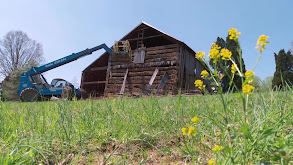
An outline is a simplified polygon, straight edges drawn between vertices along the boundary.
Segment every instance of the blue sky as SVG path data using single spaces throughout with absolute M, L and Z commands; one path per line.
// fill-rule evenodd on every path
M 104 1 L 51 0 L 29 0 L 23 1 L 15 0 L 1 1 L 0 10 L 1 19 L 0 34 L 1 39 L 9 30 L 21 30 L 27 33 L 29 37 L 39 42 L 43 45 L 45 61 L 50 62 L 76 52 L 105 43 L 111 47 L 116 39 L 117 41 L 130 31 L 142 21 L 144 21 L 153 26 L 184 42 L 195 51 L 204 51 L 208 53 L 212 42 L 215 42 L 217 37 L 221 37 L 226 38 L 229 28 L 236 28 L 242 33 L 239 39 L 243 52 L 243 56 L 245 63 L 247 69 L 252 69 L 257 59 L 258 53 L 255 47 L 258 37 L 262 34 L 268 35 L 270 43 L 267 45 L 267 49 L 263 52 L 263 56 L 255 71 L 257 76 L 263 79 L 268 76 L 273 76 L 275 69 L 274 53 L 282 49 L 288 50 L 293 40 L 293 0 L 287 0 L 278 1 L 274 0 L 247 0 L 243 1 L 227 0 L 216 1 L 198 0 L 186 0 L 182 1 L 174 0 L 163 1 L 155 0 L 141 1 L 137 0 L 127 1 L 116 1 L 112 0 Z M 100 50 L 84 58 L 47 72 L 43 75 L 50 81 L 54 78 L 61 78 L 79 83 L 82 70 L 100 56 L 104 51 Z

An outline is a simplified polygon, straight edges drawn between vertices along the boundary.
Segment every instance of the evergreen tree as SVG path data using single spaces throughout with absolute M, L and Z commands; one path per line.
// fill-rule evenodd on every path
M 272 86 L 274 87 L 276 86 L 282 88 L 282 86 L 288 84 L 292 86 L 293 82 L 293 56 L 290 51 L 287 52 L 287 54 L 283 48 L 282 50 L 280 50 L 278 54 L 274 53 L 276 66 L 276 70 L 274 74 L 274 77 L 272 82 Z
M 232 57 L 231 57 L 235 62 L 239 68 L 242 73 L 245 73 L 246 71 L 246 70 L 243 58 L 241 57 L 240 56 L 240 52 L 242 55 L 242 50 L 239 43 L 233 40 L 229 39 L 229 36 L 227 36 L 226 41 L 226 48 L 232 52 Z M 236 73 L 233 82 L 234 80 L 234 83 L 238 89 L 241 89 L 242 85 L 241 77 L 237 74 Z M 229 68 L 231 68 L 232 63 L 230 62 Z
M 229 36 L 227 36 L 226 41 L 223 39 L 219 37 L 217 39 L 216 44 L 221 47 L 221 49 L 225 48 L 232 52 L 232 57 L 231 57 L 235 62 L 242 72 L 243 73 L 247 72 L 246 71 L 244 61 L 242 57 L 240 60 L 240 53 L 242 53 L 242 51 L 239 43 L 233 40 L 229 39 Z M 226 83 L 226 87 L 230 81 L 232 77 L 230 76 L 231 74 L 231 70 L 230 70 L 232 63 L 231 61 L 225 61 L 221 59 L 217 62 L 217 66 L 214 66 L 214 65 L 212 58 L 209 62 L 213 69 L 216 69 L 225 75 L 222 80 Z M 240 89 L 241 89 L 242 85 L 241 77 L 240 76 L 236 74 L 234 77 L 233 81 L 237 88 Z M 241 62 L 241 66 L 240 64 Z
M 220 65 L 224 66 L 225 65 L 223 60 L 221 58 L 218 63 L 217 68 L 214 68 L 214 64 L 212 63 L 214 63 L 213 59 L 209 59 L 211 60 L 209 61 L 210 67 L 211 65 L 213 69 L 218 69 L 216 70 L 221 71 L 222 70 L 220 66 Z M 220 49 L 225 48 L 226 48 L 226 43 L 224 39 L 219 37 L 218 37 L 216 42 L 215 43 L 220 47 L 222 48 Z

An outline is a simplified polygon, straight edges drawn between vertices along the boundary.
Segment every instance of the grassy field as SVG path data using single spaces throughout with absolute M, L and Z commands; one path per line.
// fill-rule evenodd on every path
M 292 163 L 293 157 L 293 91 L 283 92 L 254 93 L 248 100 L 247 110 L 243 110 L 242 100 L 236 94 L 217 95 L 165 97 L 153 97 L 132 99 L 128 98 L 116 98 L 100 100 L 43 102 L 29 103 L 16 103 L 6 102 L 0 104 L 0 164 L 139 164 L 212 164 L 211 159 L 218 164 L 255 164 L 259 163 L 286 164 Z M 196 130 L 184 136 L 181 131 L 185 126 L 188 130 L 192 125 Z M 195 124 L 190 120 L 195 116 L 199 119 Z M 218 144 L 218 149 L 214 147 Z

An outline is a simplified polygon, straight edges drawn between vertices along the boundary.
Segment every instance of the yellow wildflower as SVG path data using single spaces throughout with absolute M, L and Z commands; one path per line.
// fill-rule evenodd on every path
M 208 162 L 209 165 L 216 165 L 216 163 L 214 159 L 212 157 Z
M 203 87 L 203 81 L 201 80 L 196 80 L 194 83 L 196 87 L 198 87 L 201 91 Z
M 245 75 L 245 79 L 247 79 L 253 77 L 254 77 L 254 72 L 250 70 L 248 70 L 247 72 L 246 70 L 244 77 Z
M 261 35 L 258 40 L 257 43 L 257 44 L 256 48 L 260 50 L 261 52 L 265 49 L 265 45 L 270 42 L 266 40 L 270 37 L 263 35 Z
M 230 59 L 232 55 L 231 51 L 229 51 L 229 50 L 225 48 L 221 50 L 220 55 L 221 57 L 222 55 L 222 59 L 225 60 L 229 60 Z
M 185 135 L 186 135 L 187 129 L 188 128 L 182 128 L 182 134 Z
M 195 117 L 192 118 L 191 121 L 194 122 L 195 126 L 199 120 L 199 118 L 195 116 Z
M 215 43 L 213 43 L 211 49 L 209 53 L 210 59 L 213 59 L 213 62 L 216 63 L 220 57 L 219 51 L 220 52 L 219 50 L 222 48 L 220 47 Z
M 204 69 L 201 73 L 201 77 L 203 78 L 207 78 L 209 75 L 209 73 L 205 70 Z
M 228 35 L 229 35 L 229 39 L 232 40 L 233 40 L 237 42 L 238 40 L 239 35 L 240 37 L 241 32 L 237 32 L 237 29 L 233 28 L 230 28 Z
M 211 48 L 213 49 L 217 49 L 220 50 L 222 48 L 215 43 L 212 43 L 212 44 Z
M 251 91 L 255 89 L 255 87 L 251 85 L 247 84 L 243 86 L 242 89 L 242 90 L 244 94 L 248 94 L 250 95 L 253 93 Z
M 205 59 L 205 52 L 201 51 L 200 50 L 197 54 L 196 52 L 195 58 L 201 61 L 203 60 L 201 59 Z
M 223 148 L 223 146 L 215 145 L 215 147 L 211 150 L 215 152 L 217 151 L 221 151 Z
M 193 135 L 195 131 L 195 128 L 192 126 L 190 126 L 188 131 L 188 135 Z
M 222 133 L 220 131 L 215 133 L 217 134 L 215 135 L 220 136 Z
M 236 66 L 233 64 L 232 63 L 231 69 L 231 73 L 234 74 L 236 73 Z

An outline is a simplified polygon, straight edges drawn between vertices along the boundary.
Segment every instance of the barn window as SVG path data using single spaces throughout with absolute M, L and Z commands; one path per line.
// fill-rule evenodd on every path
M 145 55 L 145 50 L 141 49 L 137 50 L 136 50 L 133 52 L 134 56 L 133 63 L 144 63 Z

